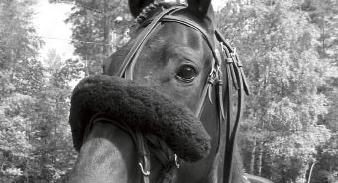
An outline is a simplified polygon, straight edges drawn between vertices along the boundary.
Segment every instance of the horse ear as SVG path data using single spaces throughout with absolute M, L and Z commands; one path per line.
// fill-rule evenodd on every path
M 208 14 L 209 8 L 212 9 L 211 6 L 211 0 L 187 0 L 188 5 L 188 9 L 196 15 L 194 16 L 200 17 L 200 18 L 204 17 Z
M 135 17 L 137 17 L 143 9 L 144 8 L 149 5 L 149 4 L 154 2 L 154 0 L 128 0 L 129 7 L 131 14 Z

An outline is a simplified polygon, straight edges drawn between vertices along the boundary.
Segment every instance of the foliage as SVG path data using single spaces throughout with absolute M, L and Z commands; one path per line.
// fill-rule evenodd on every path
M 217 14 L 218 24 L 226 38 L 236 47 L 243 60 L 246 73 L 251 84 L 252 95 L 246 100 L 246 107 L 241 128 L 240 139 L 244 156 L 245 167 L 248 172 L 266 177 L 276 182 L 305 182 L 312 164 L 314 166 L 311 182 L 337 182 L 338 166 L 337 158 L 338 154 L 337 140 L 338 80 L 337 69 L 338 59 L 338 8 L 337 1 L 331 0 L 320 1 L 310 0 L 286 0 L 282 1 L 266 0 L 255 1 L 245 0 L 230 0 L 225 8 Z M 62 182 L 73 164 L 76 156 L 71 143 L 71 135 L 68 123 L 69 99 L 71 91 L 71 83 L 85 75 L 100 73 L 101 63 L 109 54 L 128 40 L 128 33 L 132 18 L 127 11 L 127 1 L 107 0 L 49 0 L 54 3 L 73 3 L 72 12 L 66 21 L 72 25 L 72 42 L 75 47 L 75 54 L 79 55 L 81 60 L 61 58 L 55 50 L 51 50 L 43 61 L 36 55 L 43 44 L 31 23 L 33 14 L 32 7 L 34 0 L 7 0 L 0 3 L 0 182 Z
M 314 0 L 306 0 L 302 5 L 302 9 L 307 12 L 308 12 L 312 22 L 316 24 L 320 30 L 320 36 L 319 40 L 321 44 L 318 46 L 318 50 L 322 57 L 327 58 L 337 58 L 338 45 L 338 15 L 337 17 L 338 9 L 337 1 L 333 0 L 316 1 Z
M 338 135 L 337 133 L 332 136 L 330 140 L 326 142 L 324 146 L 320 148 L 318 148 L 318 153 L 317 157 L 318 161 L 316 165 L 314 167 L 314 173 L 313 180 L 310 182 L 333 182 L 337 181 L 338 171 L 338 161 L 336 157 L 338 156 L 338 145 L 337 143 Z
M 76 155 L 73 149 L 71 141 L 71 134 L 68 123 L 69 100 L 71 89 L 67 81 L 72 80 L 73 76 L 79 77 L 79 72 L 82 66 L 75 60 L 66 60 L 65 64 L 61 65 L 58 69 L 53 68 L 53 72 L 49 71 L 50 77 L 44 82 L 43 89 L 33 95 L 14 94 L 2 102 L 0 111 L 2 122 L 0 135 L 4 140 L 0 140 L 0 148 L 4 155 L 3 164 L 3 172 L 4 176 L 9 176 L 13 173 L 6 170 L 11 170 L 16 168 L 23 172 L 23 175 L 16 175 L 16 177 L 28 176 L 29 181 L 34 182 L 38 180 L 45 182 L 49 182 L 55 180 L 60 179 L 63 174 L 72 167 Z M 6 156 L 12 156 L 19 160 L 9 160 Z
M 42 46 L 42 42 L 36 34 L 32 21 L 34 0 L 9 0 L 0 2 L 0 102 L 0 182 L 57 182 L 68 171 L 74 162 L 76 156 L 71 143 L 71 135 L 68 123 L 69 99 L 71 91 L 69 84 L 72 80 L 80 77 L 84 66 L 77 60 L 67 60 L 55 59 L 58 55 L 52 51 L 44 63 L 54 63 L 54 65 L 43 65 L 38 56 L 38 50 Z
M 36 54 L 42 43 L 36 35 L 35 29 L 31 23 L 33 12 L 30 7 L 35 3 L 31 0 L 27 0 L 19 1 L 11 0 L 9 1 L 1 1 L 0 4 L 0 77 L 0 100 L 17 90 L 22 90 L 22 87 L 32 87 L 32 92 L 39 88 L 40 81 L 35 81 L 40 73 L 36 72 L 39 68 L 34 69 L 38 62 L 35 59 Z M 14 72 L 17 70 L 23 71 L 22 75 Z M 29 67 L 28 71 L 25 69 Z M 27 78 L 27 76 L 31 77 L 33 78 Z
M 326 116 L 329 111 L 330 97 L 319 90 L 324 86 L 327 86 L 329 68 L 334 68 L 334 63 L 330 60 L 322 57 L 319 47 L 322 36 L 320 31 L 320 27 L 308 18 L 309 13 L 304 10 L 304 4 L 299 1 L 258 1 L 254 2 L 237 0 L 239 1 L 230 1 L 219 15 L 219 24 L 224 34 L 239 50 L 244 62 L 246 72 L 249 78 L 253 93 L 247 100 L 247 106 L 241 133 L 244 151 L 247 168 L 249 172 L 264 176 L 278 182 L 304 182 L 307 169 L 317 154 L 317 149 L 330 139 L 331 131 L 321 124 L 319 117 Z
M 119 46 L 124 43 L 125 37 L 129 30 L 127 25 L 129 25 L 131 21 L 131 17 L 127 9 L 127 1 L 113 0 L 108 1 L 108 0 L 82 0 L 76 2 L 69 17 L 65 22 L 72 24 L 72 29 L 73 33 L 72 38 L 72 42 L 75 47 L 75 54 L 78 54 L 86 63 L 86 75 L 101 73 L 101 67 L 103 60 L 109 56 Z

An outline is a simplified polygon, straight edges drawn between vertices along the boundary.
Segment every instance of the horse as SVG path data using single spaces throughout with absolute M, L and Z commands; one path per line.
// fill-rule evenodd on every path
M 74 147 L 79 152 L 76 164 L 70 176 L 69 182 L 80 183 L 92 182 L 147 183 L 198 183 L 202 182 L 215 183 L 244 183 L 248 182 L 243 172 L 236 142 L 236 133 L 241 114 L 244 94 L 249 92 L 242 66 L 235 49 L 231 47 L 217 30 L 214 21 L 214 12 L 210 0 L 187 0 L 187 4 L 181 4 L 162 2 L 151 0 L 129 0 L 129 8 L 136 21 L 130 41 L 124 46 L 110 56 L 103 65 L 103 75 L 89 77 L 81 81 L 75 88 L 72 95 L 69 121 L 72 131 Z

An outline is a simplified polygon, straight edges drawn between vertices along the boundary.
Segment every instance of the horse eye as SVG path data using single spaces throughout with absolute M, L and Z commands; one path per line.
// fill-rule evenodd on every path
M 181 66 L 177 71 L 176 74 L 176 78 L 181 81 L 188 83 L 192 82 L 194 80 L 198 73 L 194 67 L 190 65 L 185 65 Z

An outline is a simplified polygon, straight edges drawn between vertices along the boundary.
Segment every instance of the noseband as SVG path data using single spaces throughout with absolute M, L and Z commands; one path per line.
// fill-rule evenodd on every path
M 218 124 L 219 136 L 218 140 L 217 153 L 213 162 L 212 171 L 217 171 L 218 163 L 224 156 L 223 182 L 228 183 L 231 181 L 231 173 L 232 158 L 234 149 L 236 134 L 242 109 L 243 101 L 243 93 L 249 94 L 249 90 L 246 81 L 240 60 L 239 60 L 235 49 L 231 47 L 216 29 L 211 39 L 209 34 L 198 24 L 182 16 L 174 15 L 174 13 L 187 7 L 184 6 L 176 6 L 164 10 L 154 18 L 151 21 L 137 37 L 135 40 L 134 44 L 125 58 L 116 74 L 117 76 L 129 79 L 133 79 L 133 72 L 134 66 L 144 46 L 156 29 L 163 23 L 171 22 L 181 24 L 200 32 L 205 40 L 213 55 L 212 68 L 205 83 L 195 116 L 196 115 L 199 119 L 203 110 L 203 106 L 207 97 L 212 101 L 211 95 L 213 88 L 215 88 L 216 94 L 217 106 L 219 118 Z M 142 134 L 136 133 L 137 145 L 141 155 L 138 162 L 143 176 L 143 183 L 149 183 L 150 167 L 150 159 L 148 150 Z M 237 92 L 237 110 L 235 118 L 234 125 L 231 125 L 232 119 L 232 104 L 231 99 L 233 92 L 233 86 Z M 225 94 L 223 94 L 223 79 L 222 64 L 225 64 L 226 71 L 225 73 L 226 79 Z M 177 157 L 175 154 L 175 164 L 178 169 L 179 166 Z M 219 43 L 214 46 L 216 41 Z

